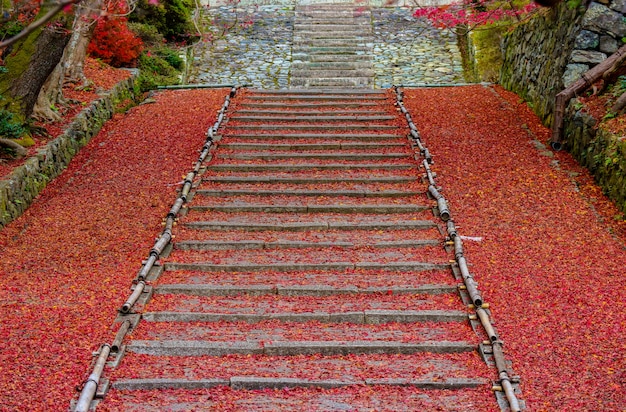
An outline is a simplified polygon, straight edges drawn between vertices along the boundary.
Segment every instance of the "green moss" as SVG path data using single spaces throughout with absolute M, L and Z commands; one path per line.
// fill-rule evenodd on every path
M 484 25 L 470 33 L 470 38 L 474 48 L 475 72 L 478 78 L 483 81 L 497 82 L 500 76 L 500 70 L 502 66 L 503 60 L 501 45 L 503 36 L 510 26 L 510 22 L 499 22 L 489 25 Z

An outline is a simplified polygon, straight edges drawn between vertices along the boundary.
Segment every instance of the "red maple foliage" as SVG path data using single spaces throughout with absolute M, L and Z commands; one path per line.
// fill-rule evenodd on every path
M 0 231 L 0 334 L 4 346 L 0 354 L 0 411 L 62 411 L 67 409 L 75 387 L 87 377 L 91 353 L 100 343 L 112 341 L 114 334 L 111 326 L 115 312 L 153 242 L 154 236 L 161 231 L 161 221 L 176 196 L 175 190 L 187 166 L 197 159 L 197 153 L 189 148 L 202 146 L 207 128 L 211 125 L 227 91 L 220 89 L 165 93 L 158 95 L 155 103 L 138 106 L 124 115 L 116 115 L 90 143 L 78 154 L 59 178 L 51 182 L 25 214 Z
M 598 190 L 589 189 L 593 184 L 588 172 L 579 167 L 567 153 L 552 153 L 538 146 L 536 140 L 546 142 L 550 133 L 517 97 L 499 87 L 475 87 L 407 90 L 405 103 L 419 123 L 420 131 L 432 153 L 437 155 L 434 167 L 462 234 L 483 237 L 483 242 L 466 242 L 467 256 L 486 299 L 491 303 L 499 331 L 506 344 L 507 354 L 513 361 L 513 369 L 522 376 L 522 389 L 530 410 L 543 411 L 585 410 L 620 411 L 626 407 L 624 395 L 626 362 L 624 340 L 626 320 L 626 291 L 614 285 L 619 283 L 626 265 L 625 240 L 623 224 L 612 219 L 620 213 Z
M 143 48 L 143 42 L 128 28 L 126 15 L 127 11 L 127 5 L 123 2 L 113 2 L 110 3 L 106 14 L 98 19 L 94 33 L 88 48 L 88 53 L 93 57 L 98 58 L 114 67 L 133 67 Z

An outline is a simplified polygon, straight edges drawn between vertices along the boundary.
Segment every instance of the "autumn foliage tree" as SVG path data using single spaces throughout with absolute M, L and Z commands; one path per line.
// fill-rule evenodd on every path
M 143 44 L 141 39 L 129 29 L 127 22 L 128 7 L 126 3 L 120 2 L 110 3 L 106 14 L 97 20 L 95 30 L 87 50 L 89 54 L 115 67 L 130 67 L 135 65 L 140 53 L 143 49 Z
M 471 30 L 482 25 L 491 24 L 504 21 L 517 22 L 524 18 L 537 8 L 537 4 L 529 1 L 522 2 L 518 2 L 503 0 L 463 0 L 442 6 L 418 7 L 413 15 L 418 18 L 426 18 L 432 22 L 435 27 L 442 28 L 454 28 L 463 27 L 467 31 Z

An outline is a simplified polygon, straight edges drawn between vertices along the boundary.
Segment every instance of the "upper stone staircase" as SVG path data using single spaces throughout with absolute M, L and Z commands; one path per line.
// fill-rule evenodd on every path
M 372 52 L 373 39 L 370 8 L 353 4 L 316 4 L 296 6 L 293 38 L 291 84 L 292 88 L 329 87 L 350 88 L 373 88 L 374 71 L 372 65 Z

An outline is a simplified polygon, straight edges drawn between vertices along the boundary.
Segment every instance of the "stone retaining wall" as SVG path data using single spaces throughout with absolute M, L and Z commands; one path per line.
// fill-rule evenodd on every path
M 58 176 L 67 166 L 75 154 L 84 146 L 98 133 L 105 121 L 111 118 L 117 104 L 127 99 L 137 100 L 138 92 L 134 86 L 137 73 L 135 72 L 130 78 L 117 84 L 112 91 L 91 103 L 91 105 L 82 111 L 64 132 L 39 150 L 36 155 L 28 159 L 22 166 L 18 167 L 0 183 L 0 228 L 5 226 L 24 212 L 49 181 Z
M 565 112 L 564 134 L 567 146 L 578 162 L 590 170 L 603 190 L 617 205 L 622 211 L 626 213 L 626 139 L 621 136 L 617 136 L 601 128 L 596 128 L 597 119 L 586 113 L 577 99 L 573 99 Z
M 503 86 L 524 98 L 547 126 L 552 126 L 555 95 L 577 80 L 587 71 L 605 59 L 622 45 L 626 36 L 626 0 L 600 0 L 590 3 L 587 8 L 571 8 L 564 2 L 553 10 L 545 10 L 538 16 L 517 28 L 504 39 L 504 60 L 500 81 Z M 626 211 L 626 143 L 620 137 L 595 126 L 597 121 L 581 110 L 583 105 L 575 99 L 569 104 L 564 121 L 564 138 L 566 146 L 577 160 L 591 171 L 598 183 L 621 210 Z
M 562 2 L 553 10 L 546 9 L 529 21 L 519 26 L 505 37 L 503 42 L 504 58 L 500 76 L 500 84 L 507 89 L 519 94 L 533 109 L 546 125 L 551 125 L 555 95 L 564 89 L 563 76 L 569 63 L 577 34 L 580 30 L 580 23 L 582 16 L 579 10 L 569 8 L 566 3 Z
M 528 22 L 519 26 L 506 37 L 503 45 L 504 61 L 499 82 L 506 88 L 517 93 L 527 101 L 546 125 L 551 126 L 555 95 L 579 79 L 584 73 L 607 58 L 621 46 L 626 38 L 626 0 L 597 0 L 586 6 L 582 5 L 575 7 L 569 2 L 562 2 L 552 10 L 545 9 Z

